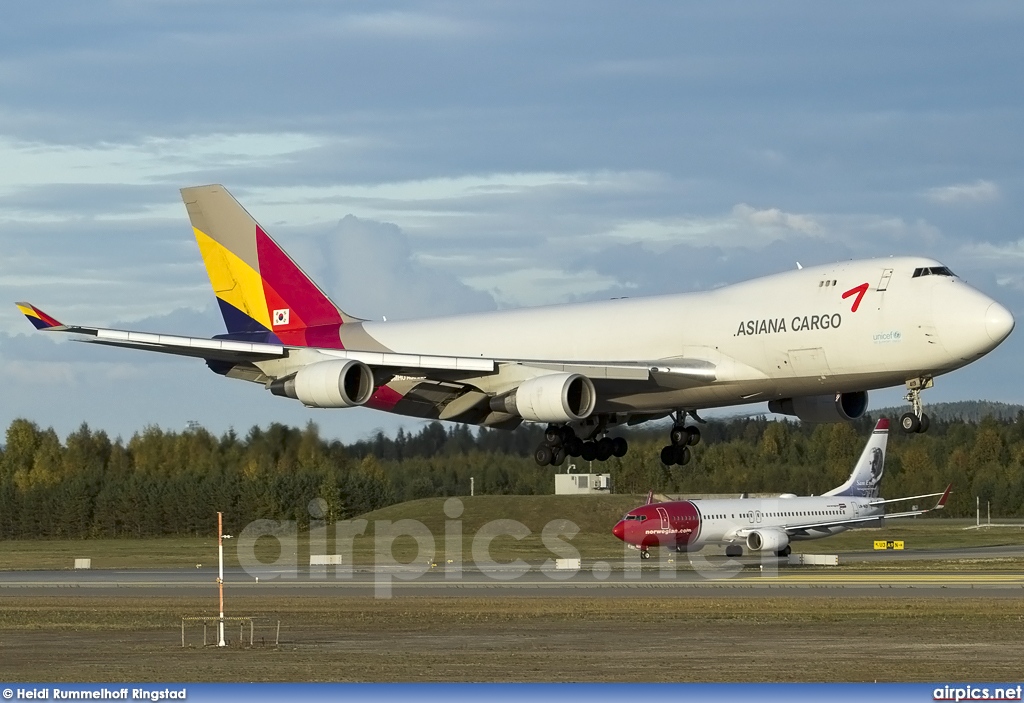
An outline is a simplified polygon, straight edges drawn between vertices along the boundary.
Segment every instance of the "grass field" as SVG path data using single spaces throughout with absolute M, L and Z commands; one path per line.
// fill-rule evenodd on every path
M 632 598 L 571 591 L 561 598 L 523 596 L 396 597 L 385 601 L 359 596 L 232 595 L 231 614 L 262 617 L 255 648 L 240 646 L 237 626 L 228 628 L 229 648 L 202 647 L 202 627 L 189 626 L 186 647 L 181 647 L 181 617 L 215 615 L 209 594 L 174 597 L 73 596 L 21 597 L 16 589 L 0 589 L 0 678 L 43 681 L 935 681 L 1017 680 L 1024 657 L 1024 598 L 991 596 L 921 597 L 908 590 L 893 597 L 822 597 L 798 589 L 780 596 L 768 591 L 720 598 L 662 596 L 639 590 Z M 444 499 L 416 501 L 368 514 L 366 534 L 355 539 L 352 554 L 357 565 L 374 561 L 375 532 L 404 519 L 422 523 L 443 554 L 446 528 L 461 530 L 464 560 L 471 560 L 474 537 L 493 520 L 516 520 L 530 532 L 525 538 L 497 537 L 491 544 L 491 556 L 500 562 L 518 558 L 538 562 L 553 556 L 541 536 L 551 521 L 586 560 L 621 559 L 624 546 L 609 533 L 614 522 L 644 496 L 560 497 L 484 497 L 458 499 L 456 519 L 446 517 Z M 208 568 L 216 563 L 216 539 L 205 538 L 0 542 L 0 569 L 65 569 L 78 557 L 91 557 L 94 568 Z M 795 543 L 795 550 L 834 553 L 871 550 L 874 539 L 904 540 L 907 550 L 1018 544 L 1024 540 L 1022 527 L 965 530 L 970 521 L 922 519 L 893 522 L 886 529 L 853 531 L 821 541 Z M 308 531 L 282 540 L 260 537 L 255 550 L 264 562 L 274 561 L 284 550 L 294 550 L 300 566 L 321 540 L 329 552 L 337 550 L 332 527 L 329 539 L 311 538 Z M 1019 572 L 1024 564 L 1012 558 L 964 562 L 962 568 Z M 400 561 L 415 557 L 416 543 L 406 535 L 388 547 Z M 921 568 L 920 562 L 871 563 L 869 569 Z M 228 566 L 238 565 L 237 538 L 224 549 Z M 281 621 L 281 644 L 275 648 L 269 624 Z M 957 570 L 955 560 L 928 568 Z M 580 531 L 569 541 L 565 529 L 573 525 Z
M 518 559 L 541 561 L 556 556 L 545 545 L 541 534 L 546 526 L 563 529 L 561 539 L 570 543 L 584 559 L 614 560 L 623 557 L 623 545 L 611 535 L 610 529 L 627 510 L 643 502 L 644 496 L 613 495 L 607 496 L 484 496 L 460 498 L 451 507 L 462 508 L 453 521 L 444 513 L 445 499 L 432 498 L 395 505 L 363 516 L 368 521 L 363 535 L 353 538 L 351 564 L 373 564 L 378 540 L 386 525 L 409 519 L 422 524 L 433 537 L 436 558 L 442 558 L 446 545 L 446 522 L 461 531 L 463 560 L 469 562 L 473 553 L 473 540 L 488 523 L 497 520 L 513 520 L 523 524 L 530 532 L 520 540 L 504 534 L 489 543 L 490 554 L 497 562 Z M 215 563 L 217 551 L 215 537 L 194 538 L 173 537 L 144 539 L 88 540 L 25 540 L 0 542 L 0 569 L 18 570 L 71 568 L 76 557 L 90 557 L 94 568 L 189 568 L 200 562 L 207 566 Z M 822 540 L 793 543 L 794 552 L 837 553 L 871 550 L 874 540 L 903 540 L 907 550 L 1024 544 L 1024 523 L 1015 527 L 965 530 L 972 521 L 935 518 L 891 521 L 885 528 L 855 530 Z M 265 563 L 279 559 L 282 549 L 294 552 L 297 564 L 308 564 L 310 533 L 306 531 L 280 540 L 263 536 L 256 541 L 255 555 Z M 416 542 L 409 536 L 381 543 L 401 562 L 417 558 Z M 335 539 L 335 528 L 331 526 L 316 551 L 343 552 Z M 238 537 L 225 543 L 226 566 L 239 565 Z M 995 561 L 991 566 L 1020 567 L 1016 560 Z M 564 529 L 578 526 L 579 532 L 570 539 Z
M 151 599 L 24 598 L 0 596 L 0 666 L 7 681 L 814 681 L 1013 681 L 1019 679 L 1024 651 L 1024 600 L 992 598 L 829 598 L 800 596 L 754 598 L 610 597 L 400 598 L 384 601 L 367 598 L 234 598 L 234 611 L 281 621 L 281 646 L 239 647 L 236 629 L 229 629 L 229 648 L 201 647 L 201 628 L 188 630 L 189 646 L 181 648 L 180 616 L 210 614 L 209 599 L 173 598 Z M 257 631 L 256 640 L 273 635 L 266 629 Z

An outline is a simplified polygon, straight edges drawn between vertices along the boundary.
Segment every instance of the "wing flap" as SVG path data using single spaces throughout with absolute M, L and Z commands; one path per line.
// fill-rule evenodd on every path
M 467 371 L 485 373 L 494 373 L 496 363 L 494 360 L 481 358 L 420 355 L 385 352 L 369 352 L 350 350 L 318 349 L 319 353 L 327 357 L 359 361 L 371 366 L 405 369 L 439 370 L 448 371 Z

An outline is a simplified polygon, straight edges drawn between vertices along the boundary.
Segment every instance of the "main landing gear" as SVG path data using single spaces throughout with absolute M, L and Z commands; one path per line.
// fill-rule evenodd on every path
M 912 411 L 902 415 L 900 419 L 900 425 L 903 431 L 908 434 L 917 433 L 923 433 L 928 430 L 930 423 L 928 416 L 923 412 L 923 405 L 920 398 L 921 391 L 933 386 L 933 380 L 929 378 L 917 378 L 906 381 L 908 392 L 904 399 L 912 404 Z
M 700 431 L 697 427 L 684 425 L 687 411 L 679 411 L 674 414 L 675 423 L 670 432 L 670 443 L 661 450 L 661 462 L 667 466 L 684 465 L 690 461 L 691 455 L 690 447 L 699 443 L 701 436 Z
M 545 432 L 545 440 L 535 449 L 534 458 L 537 464 L 541 466 L 553 465 L 558 466 L 562 464 L 567 456 L 581 458 L 587 461 L 605 461 L 612 457 L 624 457 L 628 450 L 628 444 L 625 438 L 604 436 L 596 440 L 592 439 L 585 441 L 578 437 L 574 429 L 566 425 L 549 425 Z

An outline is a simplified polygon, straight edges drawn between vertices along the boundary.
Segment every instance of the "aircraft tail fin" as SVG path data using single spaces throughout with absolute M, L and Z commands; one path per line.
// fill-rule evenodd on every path
M 37 329 L 42 330 L 57 328 L 64 328 L 63 324 L 36 307 L 26 302 L 19 302 L 15 305 Z
M 182 189 L 181 193 L 215 294 L 230 338 L 256 342 L 267 342 L 298 346 L 341 347 L 339 329 L 342 324 L 358 320 L 342 312 L 265 231 L 222 185 L 208 185 Z
M 824 494 L 827 495 L 877 498 L 883 473 L 889 426 L 889 419 L 881 418 L 877 423 L 867 443 L 848 480 L 842 485 Z

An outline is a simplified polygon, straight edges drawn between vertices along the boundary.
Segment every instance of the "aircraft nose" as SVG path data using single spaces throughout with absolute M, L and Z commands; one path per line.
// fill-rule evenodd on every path
M 994 301 L 988 308 L 986 313 L 985 320 L 986 331 L 993 342 L 1000 343 L 1008 336 L 1015 326 L 1015 322 L 1011 313 L 1004 306 Z
M 991 351 L 1003 341 L 1013 328 L 1014 319 L 1007 309 L 979 291 L 964 284 L 944 281 L 939 283 L 933 290 L 933 311 L 938 337 L 943 348 L 959 366 Z
M 624 521 L 619 521 L 613 528 L 612 532 L 614 536 L 621 540 L 624 540 L 625 532 L 625 525 Z

